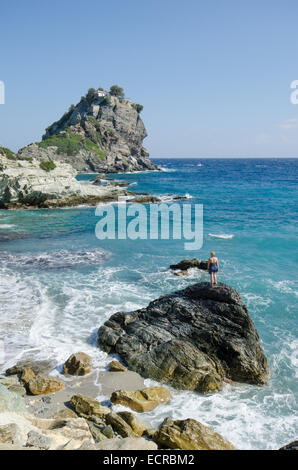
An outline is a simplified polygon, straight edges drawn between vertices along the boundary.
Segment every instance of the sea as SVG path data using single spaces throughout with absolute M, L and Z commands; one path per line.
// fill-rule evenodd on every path
M 83 351 L 91 355 L 94 369 L 105 370 L 111 358 L 96 346 L 97 329 L 116 311 L 130 311 L 147 306 L 150 301 L 162 295 L 208 279 L 208 273 L 191 269 L 189 276 L 177 277 L 168 269 L 169 265 L 186 258 L 208 259 L 211 250 L 216 252 L 220 267 L 219 280 L 239 290 L 257 329 L 271 369 L 271 377 L 267 386 L 240 384 L 227 385 L 219 394 L 203 395 L 188 391 L 172 390 L 172 398 L 168 403 L 142 415 L 143 422 L 156 427 L 168 416 L 174 419 L 194 418 L 211 427 L 228 439 L 239 449 L 277 449 L 298 437 L 297 398 L 298 354 L 297 319 L 298 288 L 297 281 L 297 189 L 298 159 L 212 159 L 166 158 L 153 160 L 163 171 L 111 175 L 118 180 L 131 182 L 130 190 L 140 193 L 145 192 L 156 195 L 167 201 L 168 195 L 184 196 L 188 199 L 175 200 L 176 204 L 203 204 L 203 245 L 197 250 L 185 250 L 184 241 L 177 239 L 111 239 L 99 240 L 94 233 L 99 218 L 94 207 L 10 211 L 0 210 L 0 372 L 20 360 L 28 358 L 56 360 L 59 368 L 71 353 Z M 95 175 L 79 175 L 77 179 L 88 182 Z M 98 399 L 108 400 L 102 393 L 98 384 Z M 147 385 L 156 383 L 146 378 Z

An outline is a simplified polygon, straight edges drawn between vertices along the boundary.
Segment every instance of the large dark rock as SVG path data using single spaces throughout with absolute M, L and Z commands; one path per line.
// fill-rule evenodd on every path
M 298 450 L 298 440 L 296 440 L 280 448 L 279 450 Z
M 191 260 L 183 260 L 176 264 L 170 265 L 170 269 L 177 270 L 175 269 L 179 269 L 183 271 L 188 269 L 191 268 L 197 268 L 203 270 L 207 270 L 208 265 L 208 261 L 202 260 L 203 261 L 199 261 L 199 260 L 195 258 Z
M 222 283 L 213 288 L 207 283 L 198 283 L 183 290 L 166 295 L 150 303 L 148 307 L 130 313 L 116 312 L 98 331 L 98 346 L 108 353 L 118 353 L 131 369 L 138 372 L 144 377 L 149 377 L 158 381 L 168 383 L 179 389 L 195 390 L 201 392 L 214 392 L 220 389 L 225 379 L 253 384 L 265 384 L 269 376 L 269 367 L 260 343 L 258 334 L 239 293 L 234 289 Z

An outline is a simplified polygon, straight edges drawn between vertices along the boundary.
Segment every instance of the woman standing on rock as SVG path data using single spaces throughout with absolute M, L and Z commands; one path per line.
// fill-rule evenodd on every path
M 211 252 L 211 255 L 209 259 L 208 260 L 208 270 L 210 275 L 211 287 L 213 286 L 213 281 L 215 285 L 216 283 L 217 285 L 216 273 L 218 272 L 219 268 L 218 262 L 218 258 L 216 257 L 214 252 Z

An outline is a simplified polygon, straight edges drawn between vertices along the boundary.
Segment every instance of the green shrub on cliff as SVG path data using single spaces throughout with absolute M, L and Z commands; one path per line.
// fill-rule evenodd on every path
M 143 109 L 143 105 L 135 103 L 134 105 L 133 103 L 133 106 L 139 114 Z
M 101 159 L 105 159 L 106 153 L 101 149 L 93 142 L 89 139 L 88 140 L 87 138 L 83 140 L 84 145 L 86 149 L 98 155 Z
M 57 147 L 56 154 L 66 154 L 70 156 L 78 153 L 81 147 L 80 143 L 82 138 L 78 135 L 73 133 L 64 133 L 57 135 L 55 134 L 49 137 L 49 138 L 38 143 L 39 147 L 43 148 L 47 148 L 53 146 Z
M 39 167 L 40 165 L 40 168 L 48 172 L 55 169 L 56 167 L 55 163 L 53 161 L 49 160 L 50 161 L 41 161 Z
M 56 134 L 51 136 L 47 139 L 40 142 L 37 144 L 42 148 L 46 148 L 54 146 L 57 147 L 56 154 L 66 154 L 70 156 L 76 155 L 82 149 L 88 150 L 97 155 L 103 160 L 107 154 L 96 144 L 89 139 L 73 133 L 66 129 L 67 130 L 57 136 Z
M 94 88 L 90 88 L 87 93 L 86 96 L 86 98 L 89 104 L 98 96 L 96 90 Z
M 13 160 L 17 157 L 15 155 L 10 149 L 0 146 L 0 151 L 5 154 L 6 158 Z

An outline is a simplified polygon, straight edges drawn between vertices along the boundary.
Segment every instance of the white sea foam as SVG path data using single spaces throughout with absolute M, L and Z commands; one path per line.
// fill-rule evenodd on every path
M 269 280 L 268 282 L 277 290 L 280 292 L 295 295 L 293 296 L 298 297 L 298 286 L 296 281 L 292 281 L 288 280 L 279 281 L 275 282 L 276 281 Z
M 207 235 L 213 238 L 224 239 L 231 239 L 235 236 L 232 234 L 214 234 L 210 233 Z
M 5 229 L 14 228 L 17 226 L 13 224 L 0 224 L 0 229 Z
M 51 269 L 66 268 L 78 266 L 83 266 L 98 265 L 108 259 L 109 253 L 101 249 L 96 249 L 92 250 L 79 250 L 75 251 L 61 250 L 51 252 L 31 253 L 14 254 L 9 252 L 0 252 L 0 265 L 12 268 L 16 267 L 23 269 Z

